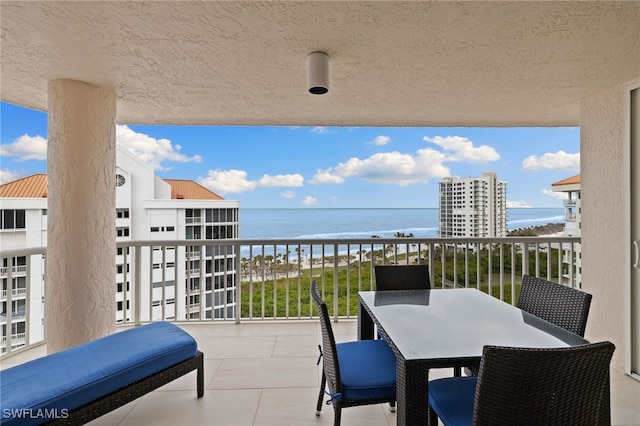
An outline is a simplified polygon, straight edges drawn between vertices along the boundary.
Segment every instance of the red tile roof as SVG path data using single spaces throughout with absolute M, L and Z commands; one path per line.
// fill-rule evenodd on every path
M 17 180 L 0 185 L 0 197 L 5 198 L 47 198 L 47 178 L 46 174 L 35 174 Z
M 47 174 L 35 174 L 17 180 L 0 185 L 0 197 L 7 198 L 47 198 Z M 171 199 L 223 200 L 224 198 L 191 180 L 164 179 L 171 187 Z
M 568 185 L 579 184 L 581 183 L 580 178 L 580 174 L 573 176 L 557 182 L 551 184 L 553 185 L 550 186 L 557 186 Z
M 164 179 L 171 187 L 171 199 L 186 199 L 209 200 L 223 200 L 224 198 L 191 180 Z

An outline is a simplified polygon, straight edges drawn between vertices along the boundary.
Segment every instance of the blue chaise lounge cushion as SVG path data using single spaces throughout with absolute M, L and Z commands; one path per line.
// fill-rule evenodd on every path
M 338 356 L 341 379 L 343 387 L 342 392 L 342 399 L 359 400 L 374 399 L 394 397 L 396 393 L 396 357 L 385 340 L 362 340 L 335 344 Z
M 0 372 L 0 400 L 2 423 L 8 425 L 14 421 L 21 424 L 38 424 L 49 419 L 24 419 L 16 418 L 13 410 L 30 411 L 31 418 L 43 410 L 57 410 L 58 414 L 78 408 L 133 382 L 146 377 L 195 356 L 197 352 L 197 342 L 187 333 L 173 324 L 165 322 L 157 322 L 123 331 L 83 344 L 4 370 Z

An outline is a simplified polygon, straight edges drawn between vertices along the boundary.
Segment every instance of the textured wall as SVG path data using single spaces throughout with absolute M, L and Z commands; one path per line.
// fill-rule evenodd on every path
M 115 246 L 115 123 L 116 98 L 112 92 L 92 85 L 70 80 L 49 81 L 48 122 L 49 129 L 47 170 L 48 176 L 48 217 L 57 219 L 48 221 L 47 265 L 46 276 L 46 333 L 49 352 L 53 352 L 100 337 L 115 331 L 115 271 L 114 266 Z
M 625 342 L 625 307 L 628 302 L 625 298 L 625 269 L 629 265 L 625 250 L 626 233 L 625 216 L 628 205 L 625 199 L 625 189 L 629 183 L 625 181 L 625 158 L 626 95 L 626 85 L 584 99 L 581 103 L 581 171 L 582 203 L 582 285 L 584 290 L 594 295 L 586 332 L 587 338 L 592 341 L 611 340 L 617 347 L 612 364 L 620 369 L 624 366 Z

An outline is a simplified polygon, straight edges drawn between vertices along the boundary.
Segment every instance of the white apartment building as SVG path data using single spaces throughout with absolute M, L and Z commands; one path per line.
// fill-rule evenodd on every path
M 0 317 L 1 331 L 0 352 L 5 352 L 9 341 L 12 348 L 18 348 L 27 344 L 27 335 L 31 342 L 44 340 L 44 280 L 45 262 L 42 255 L 16 257 L 11 261 L 4 257 L 0 268 Z M 0 247 L 3 251 L 31 247 L 41 247 L 46 245 L 47 213 L 46 174 L 37 174 L 0 186 Z M 6 339 L 10 332 L 11 339 Z
M 444 237 L 505 237 L 507 232 L 507 216 L 506 205 L 507 183 L 503 181 L 498 181 L 496 172 L 484 172 L 482 177 L 461 178 L 456 176 L 444 178 L 439 184 L 439 236 Z
M 581 237 L 581 194 L 580 185 L 581 183 L 580 174 L 579 174 L 551 184 L 552 191 L 565 193 L 567 197 L 563 202 L 565 210 L 565 225 L 563 233 L 566 236 L 574 236 Z M 571 271 L 573 268 L 573 283 L 568 283 L 576 287 L 581 289 L 581 277 L 582 273 L 581 260 L 582 255 L 581 248 L 581 244 L 577 244 L 573 252 L 567 250 L 563 250 L 563 273 L 566 280 L 570 280 L 571 276 Z
M 116 154 L 116 209 L 114 213 L 118 246 L 115 256 L 114 283 L 117 287 L 116 298 L 116 322 L 133 321 L 134 279 L 133 268 L 137 261 L 136 255 L 140 256 L 140 282 L 139 319 L 143 321 L 164 319 L 169 320 L 235 318 L 236 271 L 240 264 L 232 247 L 204 245 L 194 242 L 193 246 L 172 246 L 166 241 L 239 238 L 239 201 L 226 200 L 193 181 L 161 179 L 134 155 L 119 147 Z M 44 311 L 44 261 L 41 255 L 14 259 L 14 265 L 0 264 L 0 322 L 2 326 L 2 347 L 4 352 L 9 323 L 11 325 L 11 346 L 16 347 L 23 345 L 27 327 L 30 341 L 42 340 Z M 45 174 L 36 174 L 0 186 L 0 243 L 2 250 L 47 246 L 47 180 Z M 146 246 L 138 250 L 126 242 L 158 240 L 160 245 L 153 247 Z M 27 286 L 26 270 L 31 274 Z

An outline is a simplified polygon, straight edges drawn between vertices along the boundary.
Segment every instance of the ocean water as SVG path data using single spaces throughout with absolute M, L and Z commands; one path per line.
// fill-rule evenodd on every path
M 337 239 L 348 238 L 367 238 L 376 235 L 382 238 L 393 237 L 399 232 L 419 237 L 437 237 L 438 225 L 438 208 L 417 209 L 413 208 L 399 209 L 394 208 L 382 209 L 337 209 L 314 208 L 310 209 L 240 209 L 240 239 L 270 239 L 323 238 Z M 512 208 L 507 210 L 508 230 L 564 222 L 564 208 Z

